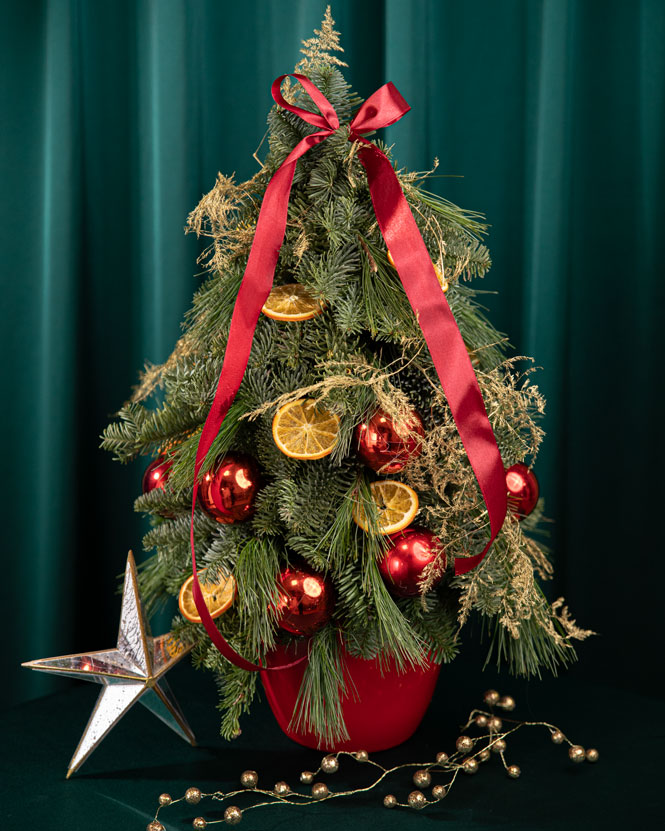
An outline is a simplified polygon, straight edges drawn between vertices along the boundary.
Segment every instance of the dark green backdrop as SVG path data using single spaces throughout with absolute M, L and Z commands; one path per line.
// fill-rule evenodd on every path
M 2 610 L 12 636 L 5 634 L 3 699 L 9 703 L 51 690 L 51 680 L 17 669 L 18 661 L 113 644 L 117 622 L 116 579 L 129 547 L 140 548 L 141 522 L 131 511 L 144 465 L 122 468 L 97 449 L 100 430 L 127 395 L 144 360 L 161 361 L 168 355 L 195 287 L 197 242 L 183 235 L 184 218 L 220 170 L 246 178 L 256 169 L 252 154 L 263 136 L 272 78 L 293 68 L 300 43 L 323 17 L 321 0 L 152 0 L 7 0 L 0 28 L 2 64 L 2 319 L 3 555 Z M 440 157 L 438 192 L 489 217 L 494 267 L 486 280 L 493 317 L 521 353 L 531 354 L 543 368 L 539 381 L 549 401 L 548 440 L 537 467 L 552 518 L 558 573 L 556 590 L 566 595 L 579 621 L 603 634 L 580 650 L 579 673 L 653 693 L 662 660 L 661 642 L 663 457 L 658 393 L 662 382 L 663 269 L 659 238 L 663 231 L 665 180 L 665 4 L 658 0 L 336 0 L 333 6 L 354 85 L 365 97 L 386 80 L 394 81 L 414 110 L 388 133 L 400 164 L 423 170 Z

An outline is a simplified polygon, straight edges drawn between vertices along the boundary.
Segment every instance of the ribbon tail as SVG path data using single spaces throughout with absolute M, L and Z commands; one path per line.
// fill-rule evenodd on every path
M 328 131 L 309 135 L 300 142 L 273 176 L 267 186 L 258 219 L 254 240 L 233 312 L 223 363 L 213 402 L 200 435 L 195 462 L 195 479 L 193 491 L 190 530 L 190 546 L 194 579 L 192 587 L 195 606 L 208 635 L 220 652 L 234 664 L 249 671 L 258 671 L 264 668 L 246 660 L 225 640 L 217 628 L 207 608 L 202 595 L 197 571 L 194 536 L 194 518 L 198 478 L 206 456 L 215 439 L 242 382 L 249 358 L 254 334 L 260 313 L 272 288 L 275 270 L 286 227 L 289 197 L 297 160 L 312 146 L 327 137 Z M 269 668 L 276 671 L 294 665 L 288 664 Z
M 507 500 L 504 467 L 492 428 L 489 421 L 480 389 L 458 326 L 435 274 L 429 254 L 390 161 L 376 146 L 367 142 L 359 151 L 360 160 L 366 170 L 371 197 L 378 223 L 411 305 L 421 328 L 454 420 L 487 507 L 490 523 L 490 538 L 483 551 L 473 557 L 456 557 L 455 574 L 467 573 L 481 562 L 502 527 L 507 508 Z

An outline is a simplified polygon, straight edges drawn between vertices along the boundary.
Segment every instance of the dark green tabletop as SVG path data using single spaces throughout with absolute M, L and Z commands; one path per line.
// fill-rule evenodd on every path
M 555 746 L 543 730 L 527 729 L 510 741 L 508 760 L 519 764 L 523 772 L 519 780 L 509 780 L 496 757 L 482 766 L 478 775 L 460 777 L 447 799 L 421 812 L 383 808 L 382 796 L 392 791 L 402 802 L 413 787 L 403 771 L 378 791 L 308 807 L 279 806 L 253 811 L 244 817 L 239 828 L 254 831 L 302 826 L 308 829 L 338 829 L 341 823 L 360 828 L 375 823 L 379 828 L 426 829 L 434 822 L 444 822 L 449 829 L 627 829 L 637 828 L 661 815 L 658 799 L 663 764 L 660 747 L 665 728 L 660 701 L 566 677 L 526 683 L 468 669 L 459 664 L 443 669 L 433 704 L 417 734 L 401 747 L 373 756 L 385 766 L 411 761 L 432 760 L 438 750 L 450 751 L 470 708 L 481 704 L 482 691 L 491 686 L 518 699 L 515 717 L 526 720 L 547 720 L 560 726 L 574 742 L 600 749 L 599 763 L 575 765 L 568 760 L 565 746 Z M 264 701 L 257 702 L 238 740 L 230 745 L 218 737 L 214 685 L 209 677 L 183 664 L 170 673 L 169 680 L 198 738 L 199 746 L 192 749 L 141 706 L 134 707 L 71 780 L 65 781 L 66 767 L 94 704 L 98 687 L 83 684 L 5 712 L 0 718 L 3 798 L 1 802 L 2 829 L 80 829 L 142 831 L 154 814 L 158 796 L 163 790 L 179 797 L 192 784 L 206 791 L 233 789 L 243 769 L 256 769 L 265 787 L 281 779 L 296 787 L 300 770 L 316 768 L 322 754 L 299 747 L 282 735 Z M 222 813 L 210 799 L 196 808 L 182 804 L 166 810 L 160 817 L 169 831 L 189 829 L 194 815 L 218 820 Z M 349 760 L 343 761 L 339 773 L 325 778 L 332 790 L 369 782 L 369 770 Z

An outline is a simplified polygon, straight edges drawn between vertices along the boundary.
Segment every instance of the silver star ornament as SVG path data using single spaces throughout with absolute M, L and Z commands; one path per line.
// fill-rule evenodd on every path
M 23 666 L 34 670 L 81 679 L 102 685 L 96 704 L 68 767 L 67 779 L 79 768 L 132 706 L 139 701 L 185 740 L 195 745 L 195 737 L 163 676 L 192 648 L 184 645 L 170 634 L 151 637 L 140 599 L 135 561 L 131 550 L 128 555 L 125 575 L 117 647 L 113 649 L 48 658 L 25 662 Z

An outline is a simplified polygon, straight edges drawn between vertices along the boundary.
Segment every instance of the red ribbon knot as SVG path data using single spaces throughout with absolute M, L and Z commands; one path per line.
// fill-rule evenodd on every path
M 361 142 L 358 155 L 367 174 L 369 190 L 379 226 L 428 347 L 452 415 L 475 474 L 488 511 L 491 532 L 487 544 L 479 554 L 455 559 L 455 574 L 467 573 L 480 563 L 503 525 L 507 507 L 504 467 L 467 350 L 445 296 L 442 292 L 429 254 L 388 157 L 363 135 L 393 124 L 411 109 L 394 85 L 388 82 L 363 103 L 349 126 L 349 140 Z M 223 364 L 215 396 L 200 437 L 196 457 L 190 533 L 193 573 L 193 596 L 198 613 L 214 645 L 233 663 L 249 671 L 266 670 L 239 655 L 220 634 L 204 603 L 197 572 L 193 528 L 197 483 L 202 465 L 241 384 L 249 358 L 254 333 L 261 310 L 272 288 L 274 273 L 285 231 L 290 191 L 297 161 L 302 155 L 340 129 L 339 118 L 329 101 L 306 76 L 294 74 L 320 112 L 313 112 L 286 102 L 280 90 L 286 74 L 273 81 L 272 94 L 277 104 L 320 130 L 306 135 L 286 157 L 266 187 L 253 242 L 233 312 Z M 269 669 L 284 669 L 301 660 Z

